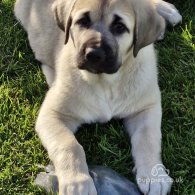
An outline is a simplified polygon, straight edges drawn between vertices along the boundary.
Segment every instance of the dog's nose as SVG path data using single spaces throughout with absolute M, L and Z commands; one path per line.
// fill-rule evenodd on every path
M 85 56 L 87 61 L 94 63 L 99 63 L 104 61 L 105 59 L 105 52 L 100 48 L 87 48 Z

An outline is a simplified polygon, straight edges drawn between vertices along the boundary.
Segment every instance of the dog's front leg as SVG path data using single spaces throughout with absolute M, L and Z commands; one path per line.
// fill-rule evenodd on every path
M 135 161 L 135 166 L 134 170 L 136 171 L 136 177 L 137 183 L 140 189 L 144 194 L 155 195 L 166 195 L 170 190 L 172 183 L 172 179 L 168 175 L 165 168 L 162 163 L 160 155 L 161 149 L 161 132 L 160 128 L 161 124 L 161 108 L 160 103 L 149 107 L 141 112 L 140 112 L 135 115 L 125 119 L 125 123 L 127 130 L 131 137 L 132 149 L 132 154 Z
M 38 117 L 36 125 L 36 130 L 44 146 L 47 150 L 50 158 L 54 164 L 59 183 L 59 195 L 97 195 L 96 190 L 92 179 L 89 174 L 84 151 L 81 145 L 77 141 L 73 133 L 77 126 L 78 126 L 78 122 L 70 116 L 65 116 L 61 114 L 54 109 L 50 107 L 49 101 L 45 100 Z

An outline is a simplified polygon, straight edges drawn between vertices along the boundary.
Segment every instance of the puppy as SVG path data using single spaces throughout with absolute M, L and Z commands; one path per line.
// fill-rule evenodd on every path
M 156 13 L 154 1 L 143 0 L 94 0 L 17 0 L 15 7 L 15 14 L 28 34 L 29 41 L 37 59 L 43 63 L 42 68 L 50 88 L 41 107 L 36 124 L 36 130 L 44 146 L 47 150 L 50 158 L 54 163 L 59 182 L 59 191 L 61 195 L 96 195 L 96 190 L 94 184 L 89 174 L 84 151 L 82 147 L 77 141 L 74 134 L 79 126 L 84 123 L 101 122 L 106 122 L 113 118 L 123 118 L 127 131 L 131 137 L 132 149 L 132 154 L 135 161 L 135 166 L 137 183 L 140 189 L 144 194 L 157 195 L 166 195 L 170 190 L 172 182 L 163 165 L 158 174 L 152 174 L 152 170 L 157 164 L 162 164 L 160 155 L 161 149 L 161 98 L 157 78 L 156 58 L 153 43 L 164 31 L 165 25 L 164 19 Z

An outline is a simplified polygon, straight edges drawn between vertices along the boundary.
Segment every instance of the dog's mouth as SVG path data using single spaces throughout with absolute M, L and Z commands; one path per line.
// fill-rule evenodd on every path
M 103 65 L 99 66 L 94 65 L 86 63 L 87 64 L 82 64 L 77 67 L 82 70 L 87 70 L 87 71 L 92 73 L 95 74 L 103 74 L 101 73 L 109 74 L 113 74 L 117 72 L 119 70 L 120 66 L 119 64 L 114 66 L 113 65 L 111 66 L 108 65 L 104 66 Z

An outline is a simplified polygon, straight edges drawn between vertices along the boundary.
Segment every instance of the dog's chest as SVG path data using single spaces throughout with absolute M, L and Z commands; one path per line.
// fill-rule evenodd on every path
M 136 98 L 132 96 L 134 95 L 133 94 L 130 90 L 129 86 L 125 88 L 126 87 L 122 87 L 118 86 L 118 87 L 115 88 L 115 87 L 108 89 L 107 88 L 104 92 L 105 98 L 105 102 L 104 102 L 107 106 L 108 109 L 104 109 L 103 107 L 104 113 L 110 114 L 111 118 L 115 117 L 122 118 L 134 111 Z
M 130 90 L 130 86 L 106 86 L 99 85 L 101 86 L 97 86 L 93 93 L 89 94 L 87 100 L 86 104 L 87 104 L 86 108 L 82 115 L 82 116 L 86 116 L 85 118 L 88 122 L 92 122 L 96 121 L 101 122 L 106 122 L 110 120 L 112 118 L 123 118 L 133 112 L 134 112 L 136 104 L 136 100 L 135 93 L 132 93 L 132 90 Z
M 124 70 L 120 75 L 120 72 L 116 74 L 112 75 L 106 75 L 102 78 L 94 80 L 93 79 L 87 79 L 90 87 L 86 87 L 82 95 L 85 97 L 81 98 L 82 101 L 79 108 L 76 114 L 82 118 L 84 122 L 90 123 L 91 122 L 106 122 L 113 118 L 124 118 L 139 111 L 143 107 L 150 102 L 150 93 L 146 92 L 158 85 L 155 84 L 157 80 L 155 76 L 154 80 L 152 76 L 153 73 L 147 73 L 147 67 L 145 71 L 144 66 L 140 72 L 136 68 L 133 72 L 132 70 L 124 74 Z M 151 78 L 153 82 L 150 82 Z

